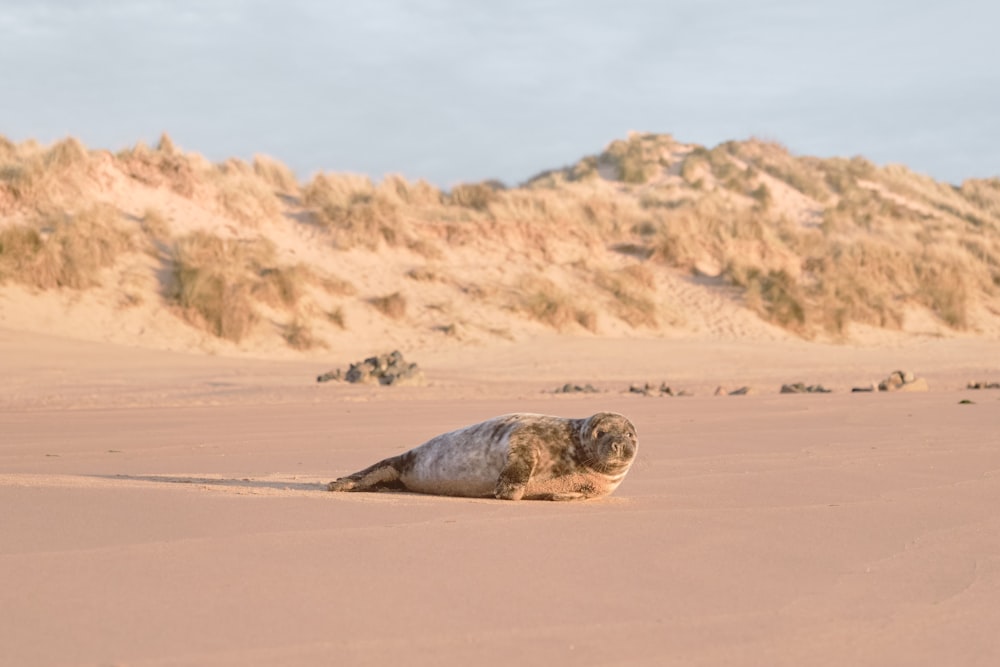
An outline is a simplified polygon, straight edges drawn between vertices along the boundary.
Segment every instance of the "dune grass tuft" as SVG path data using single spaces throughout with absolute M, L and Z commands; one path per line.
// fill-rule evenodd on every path
M 337 306 L 326 313 L 327 320 L 341 329 L 346 329 L 346 319 L 343 308 L 342 306 Z
M 161 138 L 156 149 L 152 149 L 142 142 L 138 143 L 133 147 L 119 152 L 116 157 L 119 165 L 123 172 L 135 180 L 152 187 L 165 187 L 185 197 L 192 197 L 201 176 L 192 159 L 179 150 L 165 133 Z
M 167 298 L 178 306 L 183 318 L 219 337 L 238 342 L 249 334 L 259 319 L 257 303 L 292 311 L 303 295 L 306 285 L 319 281 L 305 266 L 281 264 L 276 258 L 276 249 L 271 242 L 261 239 L 250 241 L 223 238 L 200 230 L 175 241 L 171 255 L 171 281 L 167 288 Z
M 593 309 L 577 305 L 572 298 L 547 279 L 527 277 L 522 280 L 520 288 L 520 310 L 532 318 L 559 331 L 563 331 L 575 325 L 579 326 L 589 331 L 596 331 L 598 324 L 597 314 Z
M 229 160 L 216 168 L 216 200 L 222 212 L 228 217 L 242 224 L 255 227 L 264 221 L 275 218 L 280 212 L 280 201 L 271 184 L 259 176 L 254 168 L 239 160 Z
M 250 257 L 246 247 L 236 241 L 228 240 L 203 232 L 197 232 L 176 241 L 173 251 L 172 281 L 167 292 L 168 298 L 177 304 L 188 321 L 207 330 L 215 336 L 237 342 L 247 336 L 259 318 L 253 306 L 252 292 L 254 283 L 250 279 Z
M 134 239 L 121 225 L 119 211 L 109 205 L 95 205 L 76 214 L 54 212 L 37 217 L 25 224 L 11 226 L 0 230 L 0 281 L 11 280 L 39 289 L 60 288 L 82 289 L 99 285 L 101 271 L 112 266 L 120 256 L 134 248 Z
M 369 299 L 369 303 L 385 316 L 391 319 L 398 320 L 405 317 L 407 308 L 407 299 L 399 292 L 395 292 L 390 294 Z
M 375 250 L 383 243 L 393 246 L 402 242 L 397 202 L 383 190 L 377 190 L 369 178 L 351 175 L 334 175 L 318 174 L 303 189 L 303 202 L 312 210 L 318 224 L 330 233 L 337 247 L 343 249 L 359 247 Z
M 610 163 L 616 170 L 618 180 L 630 184 L 645 184 L 661 170 L 660 158 L 662 150 L 671 146 L 674 140 L 668 135 L 658 135 L 631 133 L 627 139 L 613 141 L 597 160 L 595 165 L 603 162 Z M 590 170 L 582 164 L 581 174 L 585 174 Z
M 770 270 L 765 272 L 755 267 L 743 268 L 731 264 L 726 273 L 733 283 L 744 288 L 747 305 L 767 319 L 789 329 L 800 331 L 805 330 L 807 323 L 807 310 L 803 295 L 798 284 L 786 270 Z
M 252 164 L 253 170 L 257 177 L 270 186 L 275 192 L 290 195 L 297 193 L 300 188 L 294 173 L 287 165 L 273 158 L 263 155 L 254 155 Z
M 619 318 L 633 327 L 640 326 L 656 327 L 658 323 L 655 302 L 652 297 L 653 288 L 652 275 L 648 269 L 640 265 L 633 265 L 619 271 L 613 272 L 599 270 L 594 273 L 594 284 L 614 297 L 612 304 L 615 313 Z
M 77 139 L 70 137 L 52 144 L 47 150 L 27 143 L 18 146 L 8 141 L 0 152 L 0 205 L 5 191 L 17 207 L 38 212 L 58 208 L 74 208 L 80 204 L 73 201 L 81 195 L 81 182 L 86 178 L 90 159 L 89 152 Z
M 288 345 L 294 349 L 301 350 L 306 350 L 326 346 L 314 334 L 311 327 L 308 322 L 296 315 L 285 327 L 283 333 L 283 337 Z
M 464 184 L 460 184 L 453 187 L 447 198 L 449 204 L 473 209 L 479 211 L 487 211 L 491 203 L 495 202 L 499 197 L 498 193 L 504 189 L 501 183 L 487 182 Z

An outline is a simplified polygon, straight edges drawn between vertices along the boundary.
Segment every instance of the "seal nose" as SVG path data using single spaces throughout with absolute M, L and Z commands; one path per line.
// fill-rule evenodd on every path
M 611 447 L 612 453 L 619 458 L 631 458 L 634 454 L 635 449 L 633 444 L 630 442 L 621 440 L 613 443 Z

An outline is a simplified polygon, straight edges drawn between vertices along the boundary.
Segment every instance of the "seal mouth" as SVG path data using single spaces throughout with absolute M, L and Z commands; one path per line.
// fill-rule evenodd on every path
M 625 464 L 630 463 L 635 456 L 636 452 L 636 445 L 630 438 L 617 438 L 606 444 L 606 458 L 610 461 L 617 461 Z
M 625 440 L 619 440 L 608 444 L 604 457 L 595 463 L 593 467 L 597 471 L 608 474 L 614 474 L 622 472 L 629 468 L 634 459 L 636 451 L 636 447 L 632 442 Z

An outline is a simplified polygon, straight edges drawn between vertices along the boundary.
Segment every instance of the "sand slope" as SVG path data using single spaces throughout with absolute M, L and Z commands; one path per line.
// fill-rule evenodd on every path
M 353 358 L 398 348 L 410 353 L 449 347 L 472 348 L 550 337 L 783 341 L 811 339 L 866 345 L 928 337 L 1000 339 L 1000 180 L 973 178 L 959 186 L 937 182 L 899 166 L 877 167 L 863 159 L 794 157 L 778 144 L 757 141 L 729 142 L 710 149 L 660 135 L 633 134 L 598 153 L 509 189 L 490 183 L 456 184 L 447 191 L 390 175 L 376 182 L 364 175 L 328 173 L 300 183 L 287 167 L 267 158 L 213 164 L 195 153 L 184 153 L 165 136 L 155 150 L 142 145 L 116 153 L 88 149 L 71 137 L 48 147 L 0 140 L 0 328 L 156 349 L 275 359 L 322 358 L 331 353 Z

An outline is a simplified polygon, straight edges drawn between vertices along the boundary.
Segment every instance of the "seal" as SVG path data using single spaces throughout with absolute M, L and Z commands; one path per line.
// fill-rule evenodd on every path
M 327 486 L 330 491 L 376 491 L 382 489 L 398 489 L 427 494 L 505 499 L 572 500 L 600 497 L 612 493 L 625 477 L 636 455 L 638 443 L 635 428 L 628 419 L 618 413 L 602 412 L 587 418 L 572 419 L 529 413 L 508 414 L 439 435 L 404 453 L 383 460 L 365 469 L 332 482 Z

